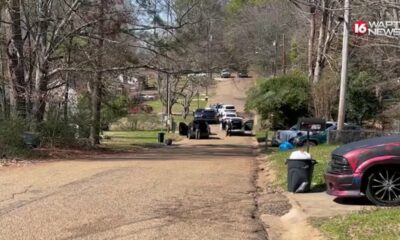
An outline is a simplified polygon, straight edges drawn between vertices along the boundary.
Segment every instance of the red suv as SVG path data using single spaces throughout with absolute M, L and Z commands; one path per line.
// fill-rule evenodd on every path
M 377 205 L 390 206 L 400 205 L 400 136 L 389 136 L 364 140 L 348 144 L 340 147 L 332 152 L 332 158 L 325 176 L 328 194 L 340 197 L 357 197 L 366 196 L 372 202 Z

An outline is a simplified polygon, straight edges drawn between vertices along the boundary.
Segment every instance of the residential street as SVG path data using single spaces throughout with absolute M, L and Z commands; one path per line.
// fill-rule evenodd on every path
M 250 137 L 225 137 L 218 126 L 212 126 L 212 133 L 218 133 L 209 140 L 185 140 L 170 147 L 143 150 L 137 153 L 93 156 L 89 159 L 62 161 L 52 161 L 19 168 L 0 169 L 0 239 L 163 239 L 267 239 L 266 234 L 262 225 L 258 220 L 254 194 L 256 169 L 254 140 Z M 210 100 L 232 103 L 242 108 L 246 89 L 252 85 L 252 79 L 238 81 L 228 80 L 218 82 L 217 95 Z

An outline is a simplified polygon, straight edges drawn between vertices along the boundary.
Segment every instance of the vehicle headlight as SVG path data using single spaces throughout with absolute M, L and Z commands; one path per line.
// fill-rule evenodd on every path
M 336 155 L 332 155 L 331 161 L 329 164 L 328 168 L 328 172 L 330 172 L 342 174 L 350 174 L 352 173 L 352 169 L 347 159 L 344 157 Z
M 332 155 L 332 163 L 338 165 L 349 165 L 349 164 L 346 158 L 345 158 L 341 156 L 336 155 Z

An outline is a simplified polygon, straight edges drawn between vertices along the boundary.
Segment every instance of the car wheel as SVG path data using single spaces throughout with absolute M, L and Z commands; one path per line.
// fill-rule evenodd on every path
M 192 131 L 189 130 L 187 136 L 188 139 L 192 139 L 193 138 L 192 135 Z
M 376 170 L 370 174 L 368 178 L 368 182 L 366 190 L 366 195 L 369 200 L 373 203 L 377 205 L 384 206 L 395 206 L 400 205 L 400 168 L 395 168 L 385 167 Z

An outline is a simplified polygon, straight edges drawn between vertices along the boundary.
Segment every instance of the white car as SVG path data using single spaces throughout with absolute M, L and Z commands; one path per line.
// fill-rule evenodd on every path
M 237 112 L 228 112 L 224 113 L 221 117 L 220 121 L 221 125 L 221 129 L 224 130 L 226 129 L 226 125 L 229 120 L 233 118 L 237 118 L 238 117 L 236 113 Z
M 143 101 L 149 101 L 157 99 L 156 98 L 156 96 L 152 95 L 142 95 L 141 98 Z
M 222 115 L 224 112 L 228 111 L 232 111 L 236 112 L 235 106 L 233 105 L 225 104 L 219 109 L 219 113 Z

